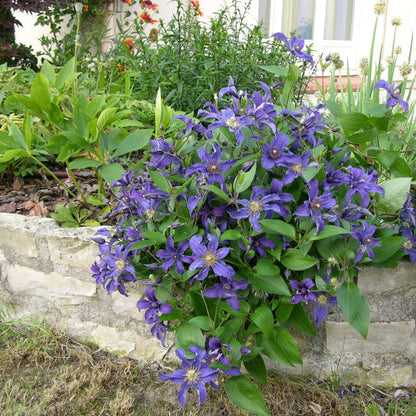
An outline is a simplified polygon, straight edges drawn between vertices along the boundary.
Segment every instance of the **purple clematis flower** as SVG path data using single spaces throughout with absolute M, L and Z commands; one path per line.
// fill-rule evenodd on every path
M 352 229 L 351 234 L 360 244 L 359 250 L 355 257 L 355 262 L 361 261 L 365 253 L 367 253 L 370 259 L 374 259 L 375 255 L 371 247 L 381 246 L 379 238 L 372 238 L 377 228 L 373 225 L 370 225 L 366 222 L 361 220 L 361 225 L 353 225 Z
M 206 245 L 202 243 L 202 237 L 198 236 L 193 236 L 190 240 L 190 247 L 196 258 L 189 267 L 190 270 L 195 270 L 200 269 L 197 275 L 193 276 L 193 279 L 200 281 L 204 280 L 208 275 L 210 268 L 216 275 L 230 279 L 233 279 L 235 275 L 234 269 L 223 261 L 220 260 L 224 259 L 228 254 L 231 248 L 225 247 L 218 249 L 219 241 L 215 235 L 208 234 L 208 244 Z
M 322 210 L 332 208 L 337 204 L 331 193 L 325 191 L 322 195 L 318 195 L 319 191 L 317 179 L 312 179 L 309 184 L 310 188 L 308 193 L 309 197 L 309 200 L 304 202 L 294 213 L 294 215 L 305 217 L 311 216 L 317 227 L 317 231 L 316 234 L 318 234 L 323 230 L 324 226 L 324 222 Z
M 164 140 L 160 138 L 154 140 L 150 140 L 150 143 L 153 149 L 153 150 L 148 152 L 152 155 L 152 160 L 151 162 L 157 169 L 162 170 L 167 166 L 171 164 L 174 165 L 178 165 L 178 172 L 182 173 L 183 168 L 180 160 L 174 149 L 174 147 Z
M 337 305 L 337 301 L 336 297 L 332 296 L 328 296 L 326 292 L 318 292 L 316 293 L 317 297 L 317 302 L 315 307 L 314 308 L 314 314 L 316 322 L 318 326 L 324 321 L 328 313 L 328 307 L 331 306 L 335 306 Z
M 383 188 L 376 184 L 378 177 L 376 172 L 372 167 L 367 173 L 364 168 L 355 168 L 350 166 L 348 169 L 348 173 L 345 178 L 349 188 L 346 194 L 345 198 L 346 202 L 350 202 L 353 195 L 358 193 L 361 197 L 361 207 L 367 208 L 370 202 L 370 198 L 368 193 L 378 193 L 384 196 L 385 192 Z
M 415 197 L 409 193 L 407 199 L 404 204 L 400 212 L 401 218 L 404 222 L 409 224 L 413 226 L 414 228 L 416 225 L 416 204 Z
M 248 282 L 245 280 L 230 280 L 224 277 L 220 277 L 221 283 L 214 284 L 214 286 L 205 290 L 203 294 L 208 298 L 218 298 L 225 299 L 229 305 L 232 309 L 238 312 L 240 308 L 238 297 L 236 290 L 245 290 L 248 286 Z
M 407 239 L 403 244 L 402 249 L 409 257 L 412 263 L 416 263 L 416 239 L 414 226 L 410 228 L 405 228 L 401 229 L 402 233 L 402 237 Z
M 243 208 L 231 212 L 230 216 L 235 219 L 241 219 L 248 218 L 254 231 L 261 232 L 262 230 L 261 226 L 258 220 L 264 210 L 269 216 L 271 212 L 275 212 L 283 216 L 287 216 L 288 212 L 282 203 L 282 199 L 280 194 L 271 194 L 265 195 L 266 191 L 260 187 L 255 186 L 253 189 L 250 200 L 242 199 L 237 201 Z
M 162 346 L 166 348 L 165 341 L 165 340 L 167 332 L 167 326 L 162 322 L 156 322 L 151 328 L 151 332 L 152 336 L 156 336 L 159 341 L 160 341 Z
M 291 287 L 296 290 L 295 297 L 289 302 L 293 304 L 297 304 L 301 302 L 305 302 L 306 304 L 310 301 L 311 302 L 316 302 L 317 298 L 315 294 L 311 292 L 311 288 L 315 286 L 314 282 L 310 279 L 305 279 L 302 283 L 291 279 L 290 283 Z
M 409 111 L 409 106 L 407 102 L 403 100 L 401 96 L 401 92 L 400 88 L 393 83 L 391 84 L 384 80 L 378 80 L 374 86 L 374 89 L 379 88 L 386 89 L 389 97 L 387 100 L 386 105 L 387 109 L 392 107 L 398 104 L 402 106 L 406 113 Z
M 314 64 L 312 56 L 304 52 L 302 52 L 302 50 L 304 46 L 304 40 L 295 36 L 290 40 L 290 43 L 287 38 L 283 33 L 279 32 L 272 35 L 272 36 L 279 39 L 283 41 L 286 46 L 293 55 L 310 63 L 313 68 Z
M 222 368 L 219 370 L 228 375 L 234 376 L 241 375 L 241 371 L 236 367 L 232 367 L 229 361 L 227 356 L 224 354 L 228 354 L 230 348 L 229 344 L 223 344 L 218 337 L 214 337 L 207 340 L 206 345 L 206 349 L 208 353 L 210 363 L 220 363 L 224 366 L 230 368 Z
M 288 161 L 288 169 L 283 179 L 282 180 L 284 184 L 288 184 L 294 181 L 297 177 L 301 176 L 307 182 L 303 175 L 304 170 L 310 167 L 316 167 L 320 165 L 316 162 L 310 162 L 311 154 L 309 150 L 304 153 L 304 154 L 300 156 L 295 154 L 291 155 Z
M 192 257 L 190 256 L 184 255 L 184 253 L 189 246 L 189 242 L 185 241 L 180 243 L 177 249 L 175 249 L 173 239 L 170 235 L 166 243 L 166 250 L 162 249 L 159 250 L 156 255 L 157 257 L 166 260 L 162 262 L 162 267 L 165 271 L 174 265 L 176 266 L 176 269 L 179 274 L 183 274 L 185 271 L 183 264 L 183 262 L 188 263 L 192 263 Z
M 266 169 L 271 169 L 278 166 L 282 166 L 287 167 L 290 160 L 290 157 L 288 160 L 289 153 L 284 152 L 288 150 L 287 145 L 290 139 L 285 135 L 278 132 L 272 140 L 270 144 L 266 142 L 262 147 L 263 155 L 261 160 L 262 166 Z
M 263 258 L 267 256 L 266 252 L 265 252 L 264 248 L 269 248 L 273 250 L 276 246 L 272 240 L 265 238 L 266 233 L 261 233 L 261 234 L 249 236 L 248 239 L 248 245 L 249 243 L 248 249 L 243 243 L 239 243 L 240 248 L 244 250 L 251 250 L 257 252 L 259 256 Z M 249 260 L 253 258 L 249 253 L 246 258 Z
M 184 349 L 176 349 L 176 355 L 182 360 L 182 369 L 177 370 L 170 374 L 165 374 L 159 373 L 159 377 L 163 381 L 171 380 L 174 384 L 182 384 L 178 393 L 178 401 L 184 408 L 188 392 L 191 387 L 195 388 L 198 392 L 200 404 L 203 404 L 207 398 L 206 388 L 204 384 L 209 382 L 213 388 L 218 389 L 215 383 L 215 381 L 219 373 L 219 369 L 209 367 L 210 364 L 207 352 L 194 345 L 189 347 L 189 351 L 193 353 L 195 357 L 187 360 Z
M 147 324 L 153 324 L 159 321 L 160 314 L 166 314 L 170 313 L 173 309 L 171 305 L 159 301 L 156 296 L 156 292 L 155 288 L 149 287 L 145 291 L 145 295 L 147 299 L 142 299 L 137 302 L 137 309 L 146 309 L 145 316 L 145 320 Z
M 199 157 L 203 163 L 198 163 L 188 168 L 185 173 L 185 177 L 192 175 L 196 172 L 206 174 L 208 180 L 208 184 L 212 185 L 216 182 L 221 183 L 223 190 L 226 190 L 226 187 L 224 179 L 220 172 L 224 172 L 234 165 L 236 161 L 232 160 L 224 161 L 220 162 L 221 155 L 221 151 L 219 147 L 216 143 L 212 144 L 213 151 L 212 155 L 206 151 L 205 147 L 201 147 L 198 152 Z

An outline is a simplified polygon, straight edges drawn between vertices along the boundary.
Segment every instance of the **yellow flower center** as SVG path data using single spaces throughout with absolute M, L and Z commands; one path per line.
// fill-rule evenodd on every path
M 290 165 L 290 168 L 295 172 L 301 174 L 303 171 L 303 166 L 300 162 L 299 164 L 294 164 Z
M 257 214 L 261 211 L 262 207 L 262 204 L 260 202 L 256 201 L 251 201 L 249 205 L 249 213 L 252 214 Z
M 214 253 L 210 252 L 207 252 L 204 257 L 205 264 L 208 266 L 212 266 L 214 265 L 216 261 L 216 257 Z
M 226 120 L 226 125 L 229 127 L 234 129 L 239 127 L 240 125 L 240 124 L 236 119 L 234 116 Z
M 412 249 L 413 248 L 413 244 L 411 240 L 407 240 L 403 245 L 404 248 L 408 250 Z
M 125 267 L 125 262 L 123 260 L 120 260 L 116 261 L 116 266 L 117 270 L 121 270 L 120 271 L 124 269 Z
M 197 381 L 199 378 L 199 373 L 196 369 L 192 368 L 188 370 L 186 374 L 186 379 L 191 382 Z
M 318 298 L 317 300 L 319 304 L 326 304 L 327 302 L 327 297 L 325 295 L 321 294 Z

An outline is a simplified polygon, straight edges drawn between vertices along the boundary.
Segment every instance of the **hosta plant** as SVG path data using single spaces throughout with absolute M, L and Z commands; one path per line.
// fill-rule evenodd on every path
M 363 337 L 367 336 L 370 319 L 369 305 L 357 286 L 357 265 L 366 264 L 378 267 L 395 267 L 400 258 L 407 254 L 415 261 L 414 236 L 415 215 L 412 197 L 408 197 L 410 178 L 393 179 L 382 182 L 374 168 L 364 168 L 345 143 L 338 129 L 329 123 L 325 106 L 293 108 L 290 92 L 296 70 L 292 67 L 286 71 L 289 88 L 282 87 L 279 100 L 272 101 L 270 87 L 259 82 L 259 90 L 252 93 L 239 91 L 231 78 L 229 85 L 220 90 L 216 103 L 207 103 L 194 119 L 179 114 L 167 130 L 159 130 L 141 160 L 112 185 L 115 197 L 110 215 L 118 218 L 115 229 L 101 229 L 94 238 L 99 247 L 99 257 L 92 267 L 94 278 L 110 292 L 116 291 L 126 295 L 131 284 L 145 285 L 144 296 L 136 305 L 143 312 L 150 331 L 164 346 L 174 340 L 182 367 L 171 374 L 160 372 L 160 379 L 179 384 L 178 400 L 184 406 L 189 389 L 196 389 L 201 405 L 207 398 L 207 385 L 216 388 L 220 373 L 226 375 L 225 390 L 230 399 L 247 411 L 260 415 L 270 414 L 253 379 L 262 384 L 267 385 L 266 357 L 277 363 L 292 366 L 302 363 L 301 355 L 290 330 L 294 328 L 308 335 L 315 335 L 314 326 L 322 323 L 331 308 L 339 307 L 348 321 Z M 394 213 L 377 207 L 389 205 L 394 207 Z M 159 104 L 156 117 L 160 121 L 163 106 Z M 292 53 L 300 53 L 301 45 L 294 44 Z M 305 304 L 312 304 L 310 315 L 303 310 Z M 301 59 L 311 61 L 306 53 Z

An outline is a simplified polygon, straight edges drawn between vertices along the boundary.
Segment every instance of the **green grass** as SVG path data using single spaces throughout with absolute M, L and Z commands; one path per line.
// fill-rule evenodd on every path
M 121 416 L 247 416 L 247 413 L 234 406 L 223 393 L 209 389 L 207 403 L 199 408 L 196 394 L 190 392 L 186 408 L 182 409 L 177 402 L 177 386 L 170 383 L 161 383 L 156 372 L 162 370 L 157 362 L 139 362 L 126 357 L 117 357 L 106 353 L 91 345 L 82 344 L 57 331 L 41 320 L 33 318 L 10 319 L 4 311 L 0 310 L 0 416 L 42 416 L 114 415 Z M 289 378 L 275 374 L 270 377 L 269 386 L 261 389 L 271 414 L 275 416 L 305 415 L 357 416 L 361 415 L 376 416 L 416 416 L 415 399 L 409 398 L 409 390 L 387 392 L 364 386 L 348 386 L 343 390 L 344 394 L 339 398 L 340 387 L 337 382 Z

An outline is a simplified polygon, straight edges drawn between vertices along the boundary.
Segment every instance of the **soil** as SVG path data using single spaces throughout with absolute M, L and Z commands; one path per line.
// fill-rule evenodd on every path
M 49 217 L 55 210 L 55 206 L 60 204 L 65 206 L 71 203 L 75 206 L 79 206 L 80 202 L 71 196 L 63 187 L 59 185 L 55 179 L 48 177 L 41 172 L 36 175 L 30 176 L 14 176 L 12 172 L 6 172 L 1 174 L 0 179 L 0 212 L 13 213 L 29 216 Z M 98 183 L 91 170 L 77 171 L 77 181 L 82 191 L 87 198 L 98 191 Z M 65 171 L 56 171 L 54 172 L 67 187 L 75 194 L 79 194 L 72 180 Z M 93 214 L 88 218 L 97 220 L 101 214 L 101 209 L 93 206 L 87 206 Z

